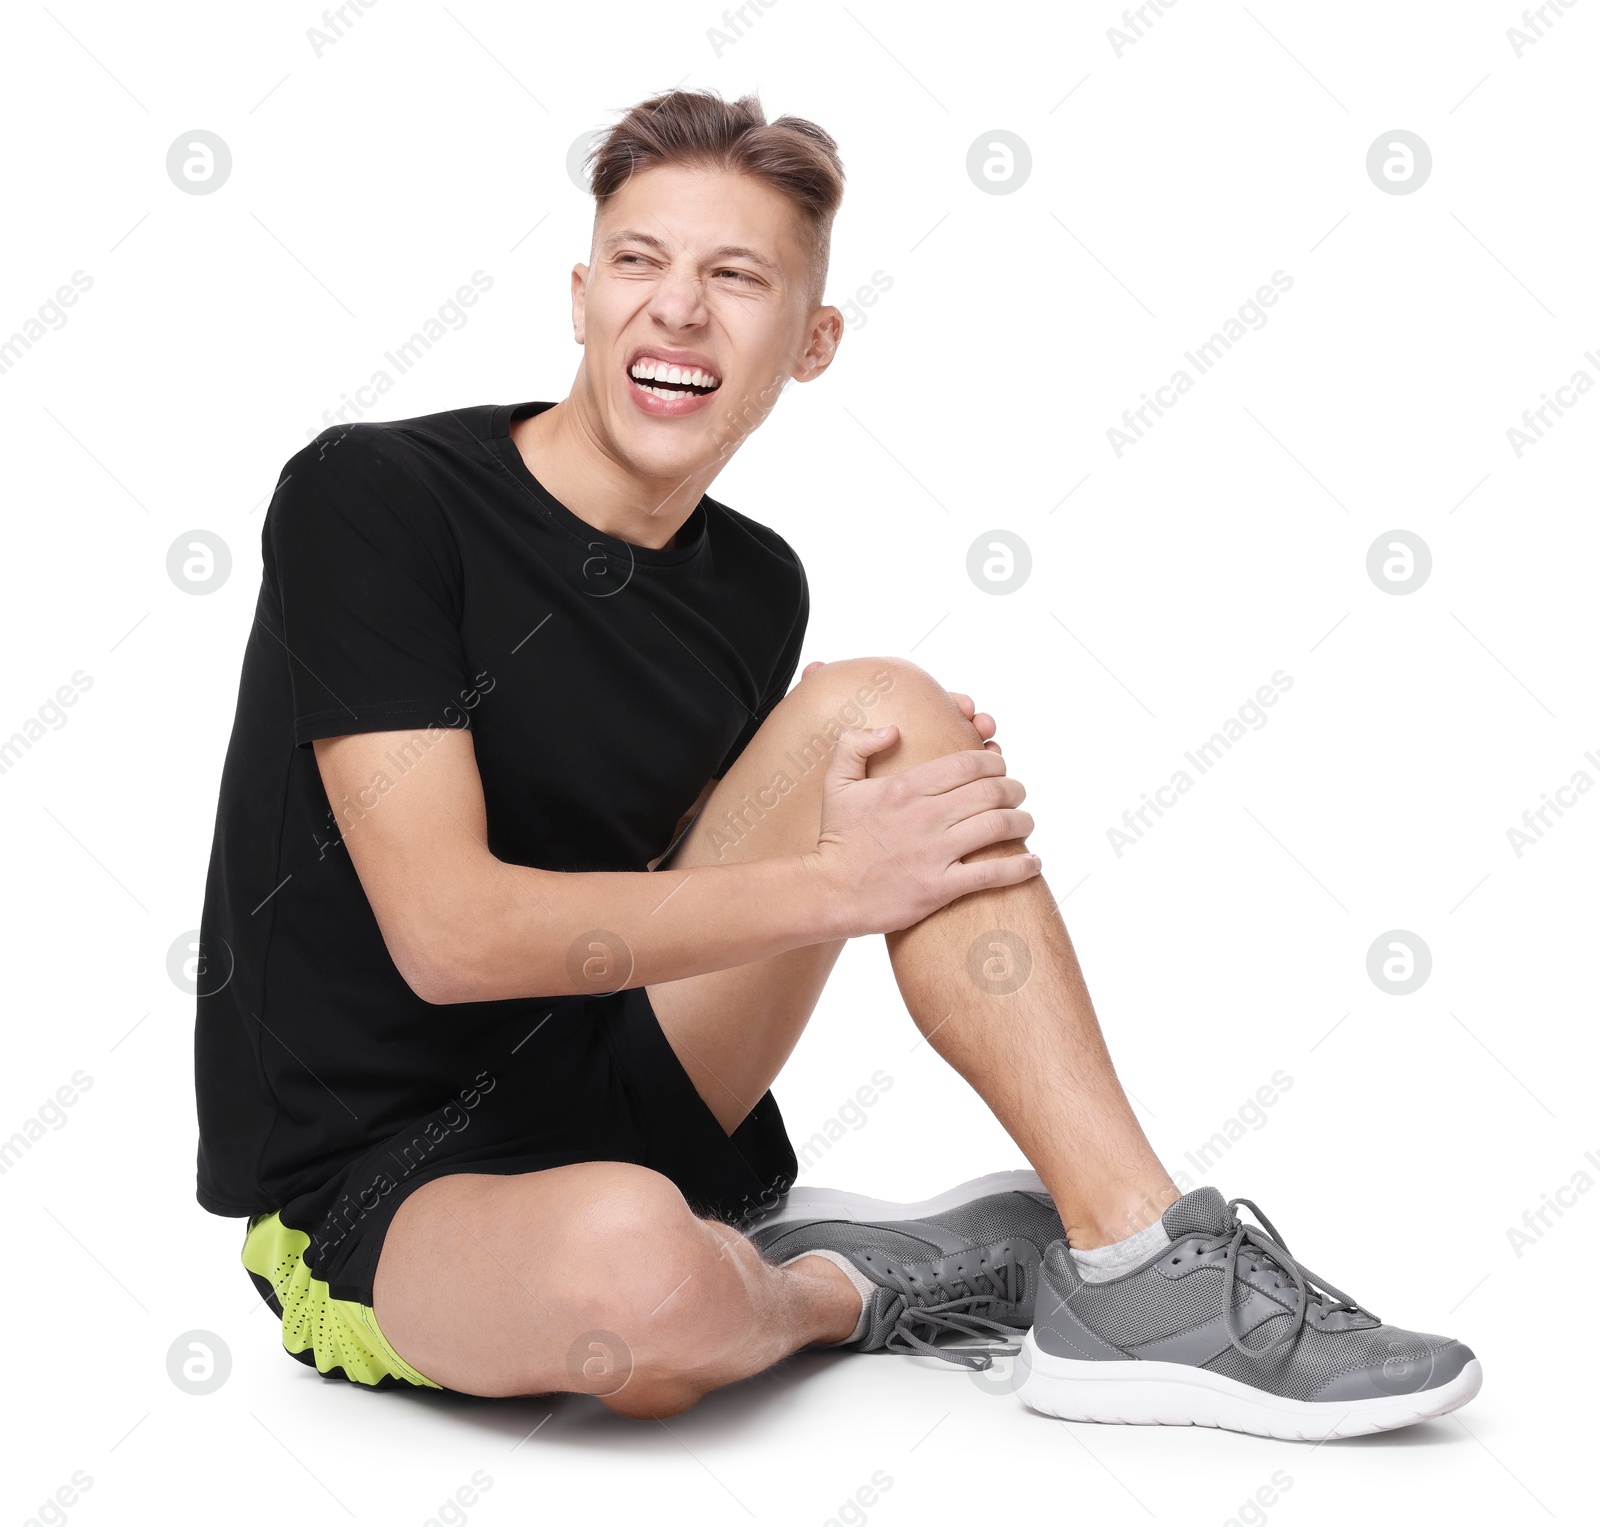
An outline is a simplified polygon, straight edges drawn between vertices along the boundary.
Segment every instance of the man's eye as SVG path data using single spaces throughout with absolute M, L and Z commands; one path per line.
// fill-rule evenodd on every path
M 732 268 L 728 268 L 717 272 L 718 275 L 734 276 L 741 281 L 755 283 L 757 278 L 748 272 Z

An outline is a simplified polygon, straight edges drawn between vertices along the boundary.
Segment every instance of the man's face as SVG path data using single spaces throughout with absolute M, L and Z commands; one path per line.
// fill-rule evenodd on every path
M 766 416 L 788 379 L 809 380 L 829 364 L 843 327 L 836 308 L 812 306 L 808 298 L 809 258 L 799 214 L 787 198 L 752 176 L 661 165 L 631 178 L 597 220 L 591 264 L 573 272 L 574 331 L 585 350 L 577 389 L 606 449 L 641 476 L 678 481 L 726 459 Z

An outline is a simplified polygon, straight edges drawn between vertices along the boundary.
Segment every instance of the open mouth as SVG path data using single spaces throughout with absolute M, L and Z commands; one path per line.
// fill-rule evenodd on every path
M 634 385 L 642 391 L 662 399 L 671 400 L 708 395 L 720 388 L 722 379 L 714 373 L 703 368 L 674 365 L 644 356 L 628 368 L 628 373 Z

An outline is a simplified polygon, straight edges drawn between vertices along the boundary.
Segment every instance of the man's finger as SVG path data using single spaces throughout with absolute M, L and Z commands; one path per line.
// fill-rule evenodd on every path
M 866 777 L 866 759 L 890 746 L 899 738 L 898 728 L 891 725 L 874 729 L 850 728 L 840 734 L 835 744 L 826 770 L 825 783 L 830 788 L 841 783 L 863 781 Z
M 919 794 L 937 795 L 984 777 L 1005 774 L 1006 768 L 1003 758 L 985 749 L 972 749 L 941 756 L 904 770 L 897 777 Z

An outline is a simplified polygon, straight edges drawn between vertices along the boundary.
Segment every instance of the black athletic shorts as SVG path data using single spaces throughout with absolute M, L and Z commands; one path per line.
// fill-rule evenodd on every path
M 441 1387 L 401 1359 L 382 1335 L 372 1311 L 374 1278 L 385 1233 L 401 1202 L 422 1183 L 456 1172 L 518 1174 L 589 1161 L 620 1161 L 652 1168 L 674 1181 L 696 1214 L 736 1225 L 777 1205 L 793 1184 L 798 1166 L 776 1102 L 768 1091 L 730 1137 L 701 1099 L 663 1033 L 644 988 L 604 996 L 555 999 L 507 1064 L 473 1079 L 429 1118 L 407 1122 L 389 1138 L 334 1168 L 320 1185 L 249 1221 L 242 1260 L 268 1306 L 281 1321 L 285 1349 L 320 1372 L 367 1385 Z

